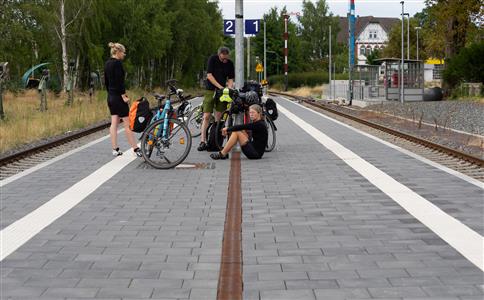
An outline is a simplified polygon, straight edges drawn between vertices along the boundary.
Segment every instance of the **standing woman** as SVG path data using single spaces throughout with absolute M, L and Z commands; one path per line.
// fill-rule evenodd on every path
M 112 146 L 113 150 L 112 153 L 115 157 L 123 154 L 119 149 L 117 142 L 117 128 L 121 118 L 124 124 L 126 137 L 134 152 L 137 156 L 141 156 L 141 152 L 136 143 L 133 133 L 129 128 L 129 104 L 128 106 L 129 99 L 126 93 L 124 81 L 125 77 L 125 73 L 122 64 L 122 60 L 124 59 L 126 50 L 122 44 L 109 42 L 108 46 L 110 47 L 111 58 L 106 62 L 104 71 L 105 81 L 105 85 L 107 89 L 108 95 L 107 101 L 111 116 L 111 122 L 110 133 Z

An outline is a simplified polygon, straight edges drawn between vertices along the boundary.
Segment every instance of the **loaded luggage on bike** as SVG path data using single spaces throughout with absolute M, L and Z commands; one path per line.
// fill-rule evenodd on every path
M 147 126 L 150 122 L 153 115 L 152 111 L 150 109 L 149 102 L 145 97 L 141 97 L 141 98 L 137 100 L 131 105 L 129 113 L 129 128 L 133 131 L 139 133 L 144 131 Z

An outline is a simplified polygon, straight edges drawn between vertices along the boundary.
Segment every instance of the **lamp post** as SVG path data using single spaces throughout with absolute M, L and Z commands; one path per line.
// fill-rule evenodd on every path
M 419 60 L 419 30 L 423 28 L 419 27 L 415 27 L 416 33 L 416 39 L 417 37 L 416 44 L 417 48 L 416 49 L 416 59 Z
M 331 24 L 329 27 L 329 65 L 328 63 L 329 71 L 329 94 L 328 99 L 331 99 L 332 91 L 331 83 L 332 73 L 332 53 L 331 36 Z M 323 95 L 321 95 L 321 98 L 323 98 Z
M 407 60 L 411 59 L 410 58 L 410 33 L 409 35 L 410 27 L 410 14 L 408 13 L 404 13 L 405 16 L 407 16 Z
M 264 18 L 264 59 L 263 57 L 264 64 L 264 68 L 263 75 L 264 81 L 267 85 L 267 67 L 266 63 L 267 57 L 267 48 L 266 31 L 266 22 Z M 265 86 L 264 89 L 264 94 L 267 94 L 267 86 Z
M 400 102 L 402 103 L 404 102 L 404 98 L 403 79 L 404 57 L 404 1 L 401 1 L 402 8 L 401 19 L 401 55 L 400 74 L 400 78 L 399 82 L 400 90 Z
M 266 50 L 267 53 L 274 54 L 275 58 L 276 60 L 277 58 L 277 52 L 268 50 Z M 279 64 L 276 63 L 276 71 L 277 69 L 276 73 L 279 74 Z

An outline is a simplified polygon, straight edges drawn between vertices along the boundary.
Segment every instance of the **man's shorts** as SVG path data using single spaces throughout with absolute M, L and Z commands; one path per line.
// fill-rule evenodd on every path
M 220 102 L 217 98 L 217 100 L 214 99 L 214 95 L 215 91 L 209 90 L 208 89 L 205 93 L 204 100 L 202 106 L 203 112 L 209 113 L 213 113 L 214 107 L 216 112 L 224 112 L 227 108 L 227 103 L 225 102 Z

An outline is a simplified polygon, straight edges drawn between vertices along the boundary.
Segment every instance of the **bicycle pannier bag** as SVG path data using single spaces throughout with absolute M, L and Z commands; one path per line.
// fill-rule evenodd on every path
M 131 130 L 138 133 L 143 132 L 149 123 L 153 115 L 150 109 L 148 100 L 143 97 L 133 102 L 130 108 L 129 117 L 129 126 Z
M 266 111 L 270 118 L 274 121 L 278 118 L 278 112 L 276 103 L 273 99 L 269 98 L 266 102 L 265 104 L 266 108 Z

